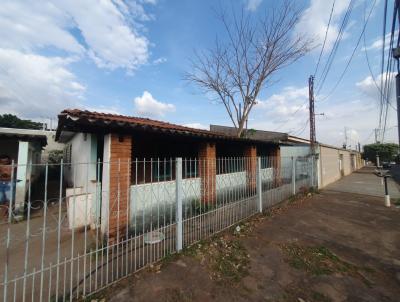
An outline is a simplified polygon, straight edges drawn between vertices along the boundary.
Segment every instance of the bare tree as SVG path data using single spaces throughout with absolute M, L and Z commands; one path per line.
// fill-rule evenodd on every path
M 233 14 L 233 21 L 229 22 L 226 13 L 222 13 L 220 17 L 226 32 L 226 41 L 222 41 L 217 38 L 213 48 L 204 52 L 196 52 L 192 64 L 192 71 L 186 74 L 186 80 L 195 83 L 206 92 L 214 94 L 224 106 L 237 131 L 238 138 L 242 136 L 245 124 L 261 90 L 271 83 L 272 77 L 277 71 L 301 58 L 310 50 L 311 41 L 301 36 L 295 36 L 294 29 L 299 20 L 301 13 L 291 2 L 285 1 L 284 3 L 268 12 L 261 18 L 253 20 L 252 15 L 246 14 L 243 9 L 240 16 Z

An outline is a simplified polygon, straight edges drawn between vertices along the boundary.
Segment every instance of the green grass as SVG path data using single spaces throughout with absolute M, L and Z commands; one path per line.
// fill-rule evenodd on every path
M 285 259 L 289 264 L 291 266 L 296 269 L 305 271 L 313 276 L 328 275 L 338 273 L 344 275 L 348 275 L 359 278 L 368 286 L 372 284 L 359 272 L 362 271 L 370 272 L 372 270 L 368 268 L 361 268 L 345 261 L 341 259 L 327 248 L 323 246 L 302 246 L 295 243 L 285 244 L 280 246 L 285 255 Z

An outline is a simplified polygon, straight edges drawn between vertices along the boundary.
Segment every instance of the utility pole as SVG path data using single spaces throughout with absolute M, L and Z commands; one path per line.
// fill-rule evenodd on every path
M 396 60 L 397 64 L 397 74 L 395 78 L 396 84 L 396 97 L 397 109 L 398 131 L 398 135 L 399 145 L 400 143 L 400 91 L 400 67 L 399 63 L 400 55 L 400 49 L 399 45 L 400 41 L 398 37 L 397 42 L 393 44 L 398 46 L 392 49 L 392 55 L 395 60 Z M 399 28 L 400 26 L 400 1 L 396 0 L 395 2 L 394 13 L 394 18 L 393 22 L 396 18 L 396 14 L 399 18 L 397 18 L 397 19 L 399 23 Z M 392 32 L 394 29 L 393 27 Z M 394 26 L 394 21 L 393 24 Z
M 375 143 L 379 143 L 378 136 L 379 138 L 379 130 L 381 129 L 376 128 L 374 129 L 375 137 Z
M 348 146 L 347 141 L 348 143 L 347 131 L 347 127 L 344 127 L 344 133 L 345 141 L 343 145 L 344 149 L 347 149 L 347 144 Z
M 315 132 L 315 121 L 314 100 L 314 76 L 311 75 L 309 78 L 309 110 L 310 130 L 310 143 L 311 153 L 315 155 L 316 130 Z

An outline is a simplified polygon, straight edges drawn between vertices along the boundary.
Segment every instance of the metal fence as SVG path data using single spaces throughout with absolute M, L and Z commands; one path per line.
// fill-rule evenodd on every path
M 24 167 L 28 172 L 33 168 L 15 164 L 1 167 L 3 171 L 9 171 L 10 179 L 1 181 L 0 194 L 0 259 L 4 265 L 0 267 L 0 291 L 3 301 L 67 301 L 90 295 L 114 282 L 194 243 L 219 232 L 290 197 L 315 185 L 316 181 L 313 157 L 285 158 L 267 157 L 239 158 L 195 159 L 136 159 L 123 161 L 87 163 L 67 163 L 35 165 L 42 171 L 38 179 L 15 179 L 16 171 Z

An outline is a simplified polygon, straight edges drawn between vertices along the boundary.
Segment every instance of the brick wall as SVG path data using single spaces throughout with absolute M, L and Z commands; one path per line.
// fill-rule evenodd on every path
M 129 196 L 131 180 L 131 165 L 132 143 L 132 138 L 129 136 L 122 136 L 114 134 L 111 134 L 110 151 L 110 162 L 109 171 L 110 175 L 109 196 L 109 238 L 113 241 L 118 238 L 121 239 L 125 237 L 128 224 L 129 212 Z
M 216 147 L 215 143 L 204 143 L 199 146 L 199 173 L 201 180 L 201 202 L 206 203 L 212 203 L 216 202 Z
M 246 173 L 247 185 L 250 190 L 256 190 L 256 182 L 257 162 L 257 150 L 256 146 L 246 146 L 244 152 L 245 167 Z

